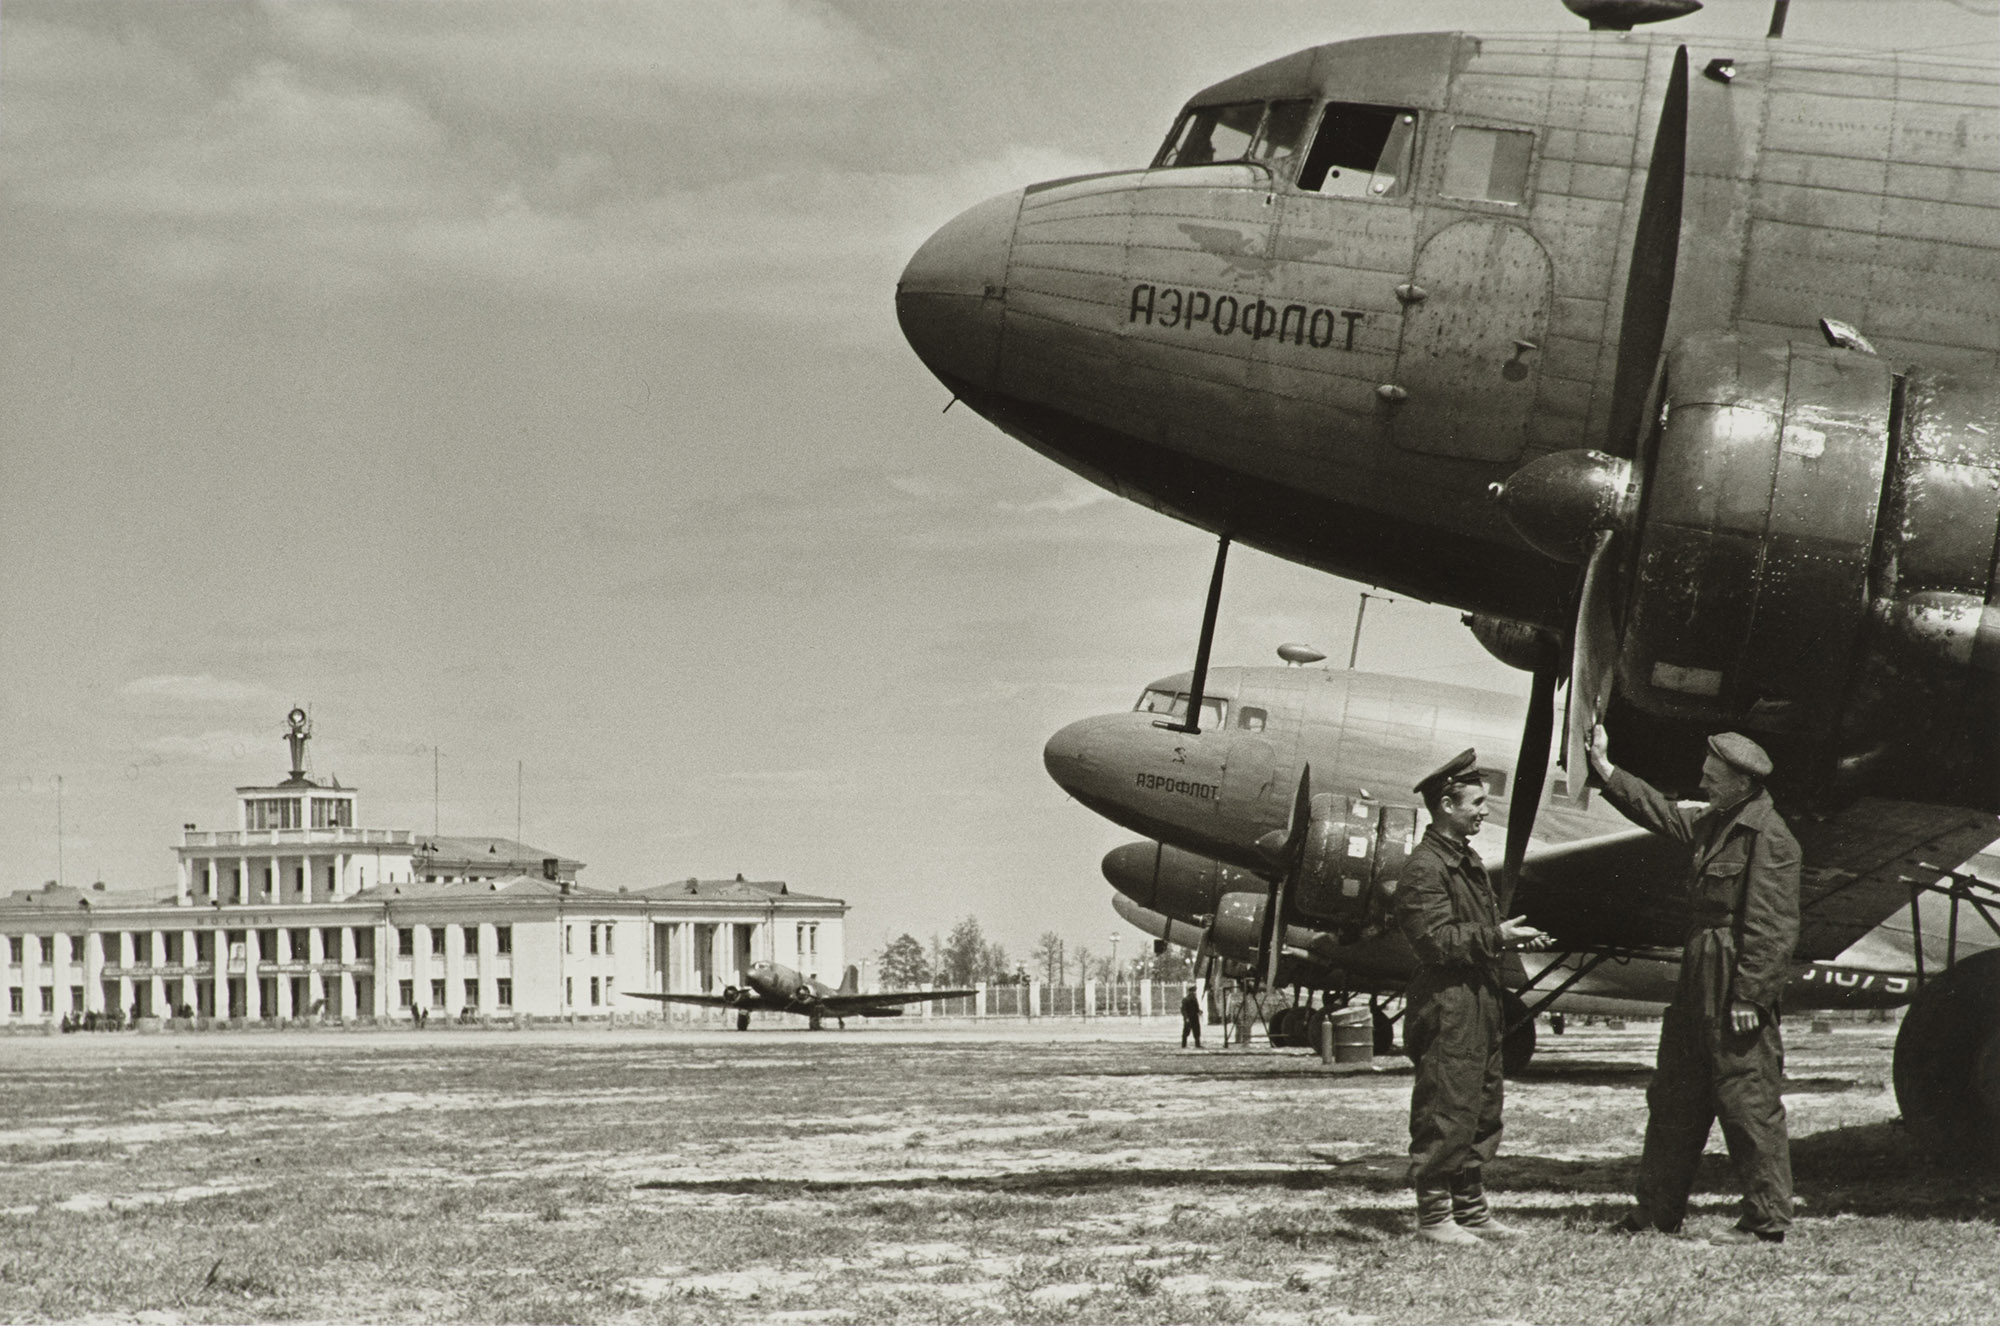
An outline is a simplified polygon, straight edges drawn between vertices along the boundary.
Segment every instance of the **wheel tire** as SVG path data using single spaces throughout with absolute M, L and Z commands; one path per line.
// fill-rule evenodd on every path
M 1536 1051 L 1537 1037 L 1535 1020 L 1527 1018 L 1526 1004 L 1513 992 L 1505 992 L 1502 1001 L 1502 1012 L 1505 1025 L 1512 1028 L 1518 1020 L 1526 1019 L 1521 1025 L 1505 1035 L 1502 1046 L 1503 1075 L 1510 1078 L 1518 1076 L 1528 1065 Z
M 1273 1047 L 1284 1048 L 1297 1044 L 1295 1037 L 1295 1027 L 1298 1011 L 1295 1007 L 1288 1005 L 1275 1011 L 1268 1020 L 1268 1034 L 1270 1043 Z
M 2000 950 L 1989 950 L 1958 961 L 1950 971 L 1930 980 L 1906 1012 L 1895 1046 L 1892 1072 L 1895 1094 L 1909 1133 L 1920 1150 L 1958 1167 L 1970 1162 L 2000 1167 Z
M 1301 1021 L 1304 1046 L 1316 1053 L 1321 1049 L 1321 1030 L 1328 1019 L 1328 1014 L 1325 1009 L 1315 1008 L 1307 1011 Z
M 750 1029 L 751 1016 L 750 1012 L 746 1010 L 744 1011 L 739 1011 L 737 1015 L 736 1026 L 738 1031 L 746 1031 Z

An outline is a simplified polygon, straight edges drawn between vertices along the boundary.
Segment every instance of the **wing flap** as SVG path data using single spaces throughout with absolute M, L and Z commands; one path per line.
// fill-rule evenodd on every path
M 1824 820 L 1795 822 L 1792 826 L 1804 853 L 1800 942 L 1796 956 L 1808 960 L 1832 960 L 1900 908 L 1910 905 L 1912 880 L 1930 881 L 1964 863 L 2000 836 L 2000 819 L 1976 810 L 1865 797 Z

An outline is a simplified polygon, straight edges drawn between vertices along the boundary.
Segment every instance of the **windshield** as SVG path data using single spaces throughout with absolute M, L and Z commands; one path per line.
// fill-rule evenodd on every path
M 1163 167 L 1186 167 L 1238 161 L 1260 161 L 1278 170 L 1297 154 L 1310 120 L 1311 101 L 1300 99 L 1267 103 L 1258 101 L 1194 108 L 1186 111 L 1154 164 Z
M 1142 694 L 1135 711 L 1175 718 L 1185 718 L 1191 696 L 1188 692 L 1170 692 L 1149 688 Z M 1226 714 L 1227 701 L 1219 697 L 1204 696 L 1201 707 L 1203 728 L 1222 727 Z

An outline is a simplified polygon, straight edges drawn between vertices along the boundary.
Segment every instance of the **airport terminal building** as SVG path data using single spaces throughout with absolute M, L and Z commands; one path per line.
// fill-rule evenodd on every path
M 237 787 L 237 829 L 214 831 L 184 825 L 174 892 L 154 895 L 48 884 L 0 898 L 0 1025 L 51 1025 L 88 1014 L 257 1021 L 645 1017 L 702 1020 L 708 1012 L 619 997 L 627 990 L 717 993 L 753 961 L 767 958 L 836 985 L 844 968 L 844 901 L 792 893 L 783 882 L 683 879 L 597 889 L 577 882 L 583 863 L 506 838 L 428 836 L 408 830 L 358 827 L 357 790 L 305 774 L 308 716 L 296 708 L 289 718 L 292 772 L 279 784 Z

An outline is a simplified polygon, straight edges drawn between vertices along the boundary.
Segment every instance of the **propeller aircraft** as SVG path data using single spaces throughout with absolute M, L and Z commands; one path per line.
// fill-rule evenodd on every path
M 628 996 L 664 1003 L 736 1010 L 736 1029 L 747 1032 L 753 1012 L 782 1012 L 807 1016 L 810 1030 L 820 1030 L 824 1018 L 831 1017 L 844 1026 L 845 1017 L 884 1018 L 902 1016 L 905 1005 L 974 997 L 976 991 L 969 989 L 860 993 L 858 967 L 849 965 L 837 990 L 781 964 L 758 960 L 742 972 L 743 986 L 726 986 L 720 995 L 625 991 Z
M 1250 667 L 1216 669 L 1206 700 L 1213 720 L 1201 755 L 1231 772 L 1268 770 L 1271 786 L 1290 786 L 1293 767 L 1313 766 L 1315 838 L 1281 938 L 1275 986 L 1322 992 L 1322 1006 L 1401 992 L 1414 968 L 1413 956 L 1388 915 L 1398 871 L 1419 830 L 1420 810 L 1407 788 L 1450 752 L 1506 733 L 1515 700 L 1497 692 L 1348 671 Z M 1114 847 L 1101 863 L 1119 915 L 1150 936 L 1220 959 L 1238 974 L 1256 975 L 1264 952 L 1271 859 L 1244 845 L 1262 826 L 1252 819 L 1229 821 L 1230 805 L 1178 814 L 1187 797 L 1166 787 L 1164 769 L 1197 780 L 1210 775 L 1184 764 L 1186 738 L 1141 719 L 1187 699 L 1188 673 L 1150 682 L 1133 712 L 1080 719 L 1051 738 L 1044 754 L 1050 773 L 1065 790 L 1119 825 L 1161 837 Z M 1599 803 L 1580 809 L 1558 794 L 1539 823 L 1550 843 L 1530 846 L 1514 908 L 1564 942 L 1552 953 L 1510 953 L 1503 978 L 1511 991 L 1507 1062 L 1518 1068 L 1534 1051 L 1534 1017 L 1546 1011 L 1656 1015 L 1676 987 L 1678 954 L 1672 944 L 1635 944 L 1636 934 L 1586 940 L 1589 907 L 1627 916 L 1676 882 L 1679 855 Z M 1910 1002 L 1931 970 L 2000 944 L 2000 935 L 1960 934 L 1949 923 L 1947 897 L 1927 895 L 1915 926 L 1894 916 L 1836 954 L 1820 931 L 1794 966 L 1786 1010 L 1890 1008 Z M 1510 797 L 1513 770 L 1503 756 L 1484 769 L 1497 828 L 1522 810 Z M 1303 1022 L 1319 1014 L 1307 1001 L 1273 1022 L 1274 1036 L 1304 1042 Z M 1201 852 L 1221 850 L 1255 868 L 1226 863 Z M 2000 901 L 2000 891 L 1983 885 L 1971 891 Z
M 1225 554 L 1232 540 L 1389 592 L 1457 607 L 1533 681 L 1516 759 L 1516 800 L 1539 806 L 1556 725 L 1553 693 L 1568 678 L 1567 767 L 1581 790 L 1585 735 L 1603 720 L 1625 767 L 1667 790 L 1693 788 L 1709 733 L 1747 731 L 1776 759 L 1772 788 L 1801 840 L 1818 944 L 1845 947 L 2000 832 L 2000 78 L 1990 58 L 1837 50 L 1782 42 L 1782 5 L 1765 40 L 1628 30 L 1686 7 L 1655 0 L 1571 0 L 1594 29 L 1543 36 L 1438 32 L 1367 37 L 1311 47 L 1218 82 L 1189 98 L 1151 158 L 1126 170 L 1032 183 L 976 205 L 938 230 L 909 260 L 895 295 L 905 340 L 954 397 L 1024 444 L 1116 493 L 1217 535 L 1219 547 L 1181 734 L 1195 741 Z M 1977 955 L 1927 984 L 1900 1036 L 1904 1115 L 1935 1147 L 1966 1151 L 2000 1135 L 2000 956 Z M 1280 934 L 1315 822 L 1304 769 L 1277 847 L 1267 929 Z M 1643 913 L 1592 916 L 1590 932 L 1677 943 Z M 1501 887 L 1518 887 L 1534 816 L 1509 822 Z

